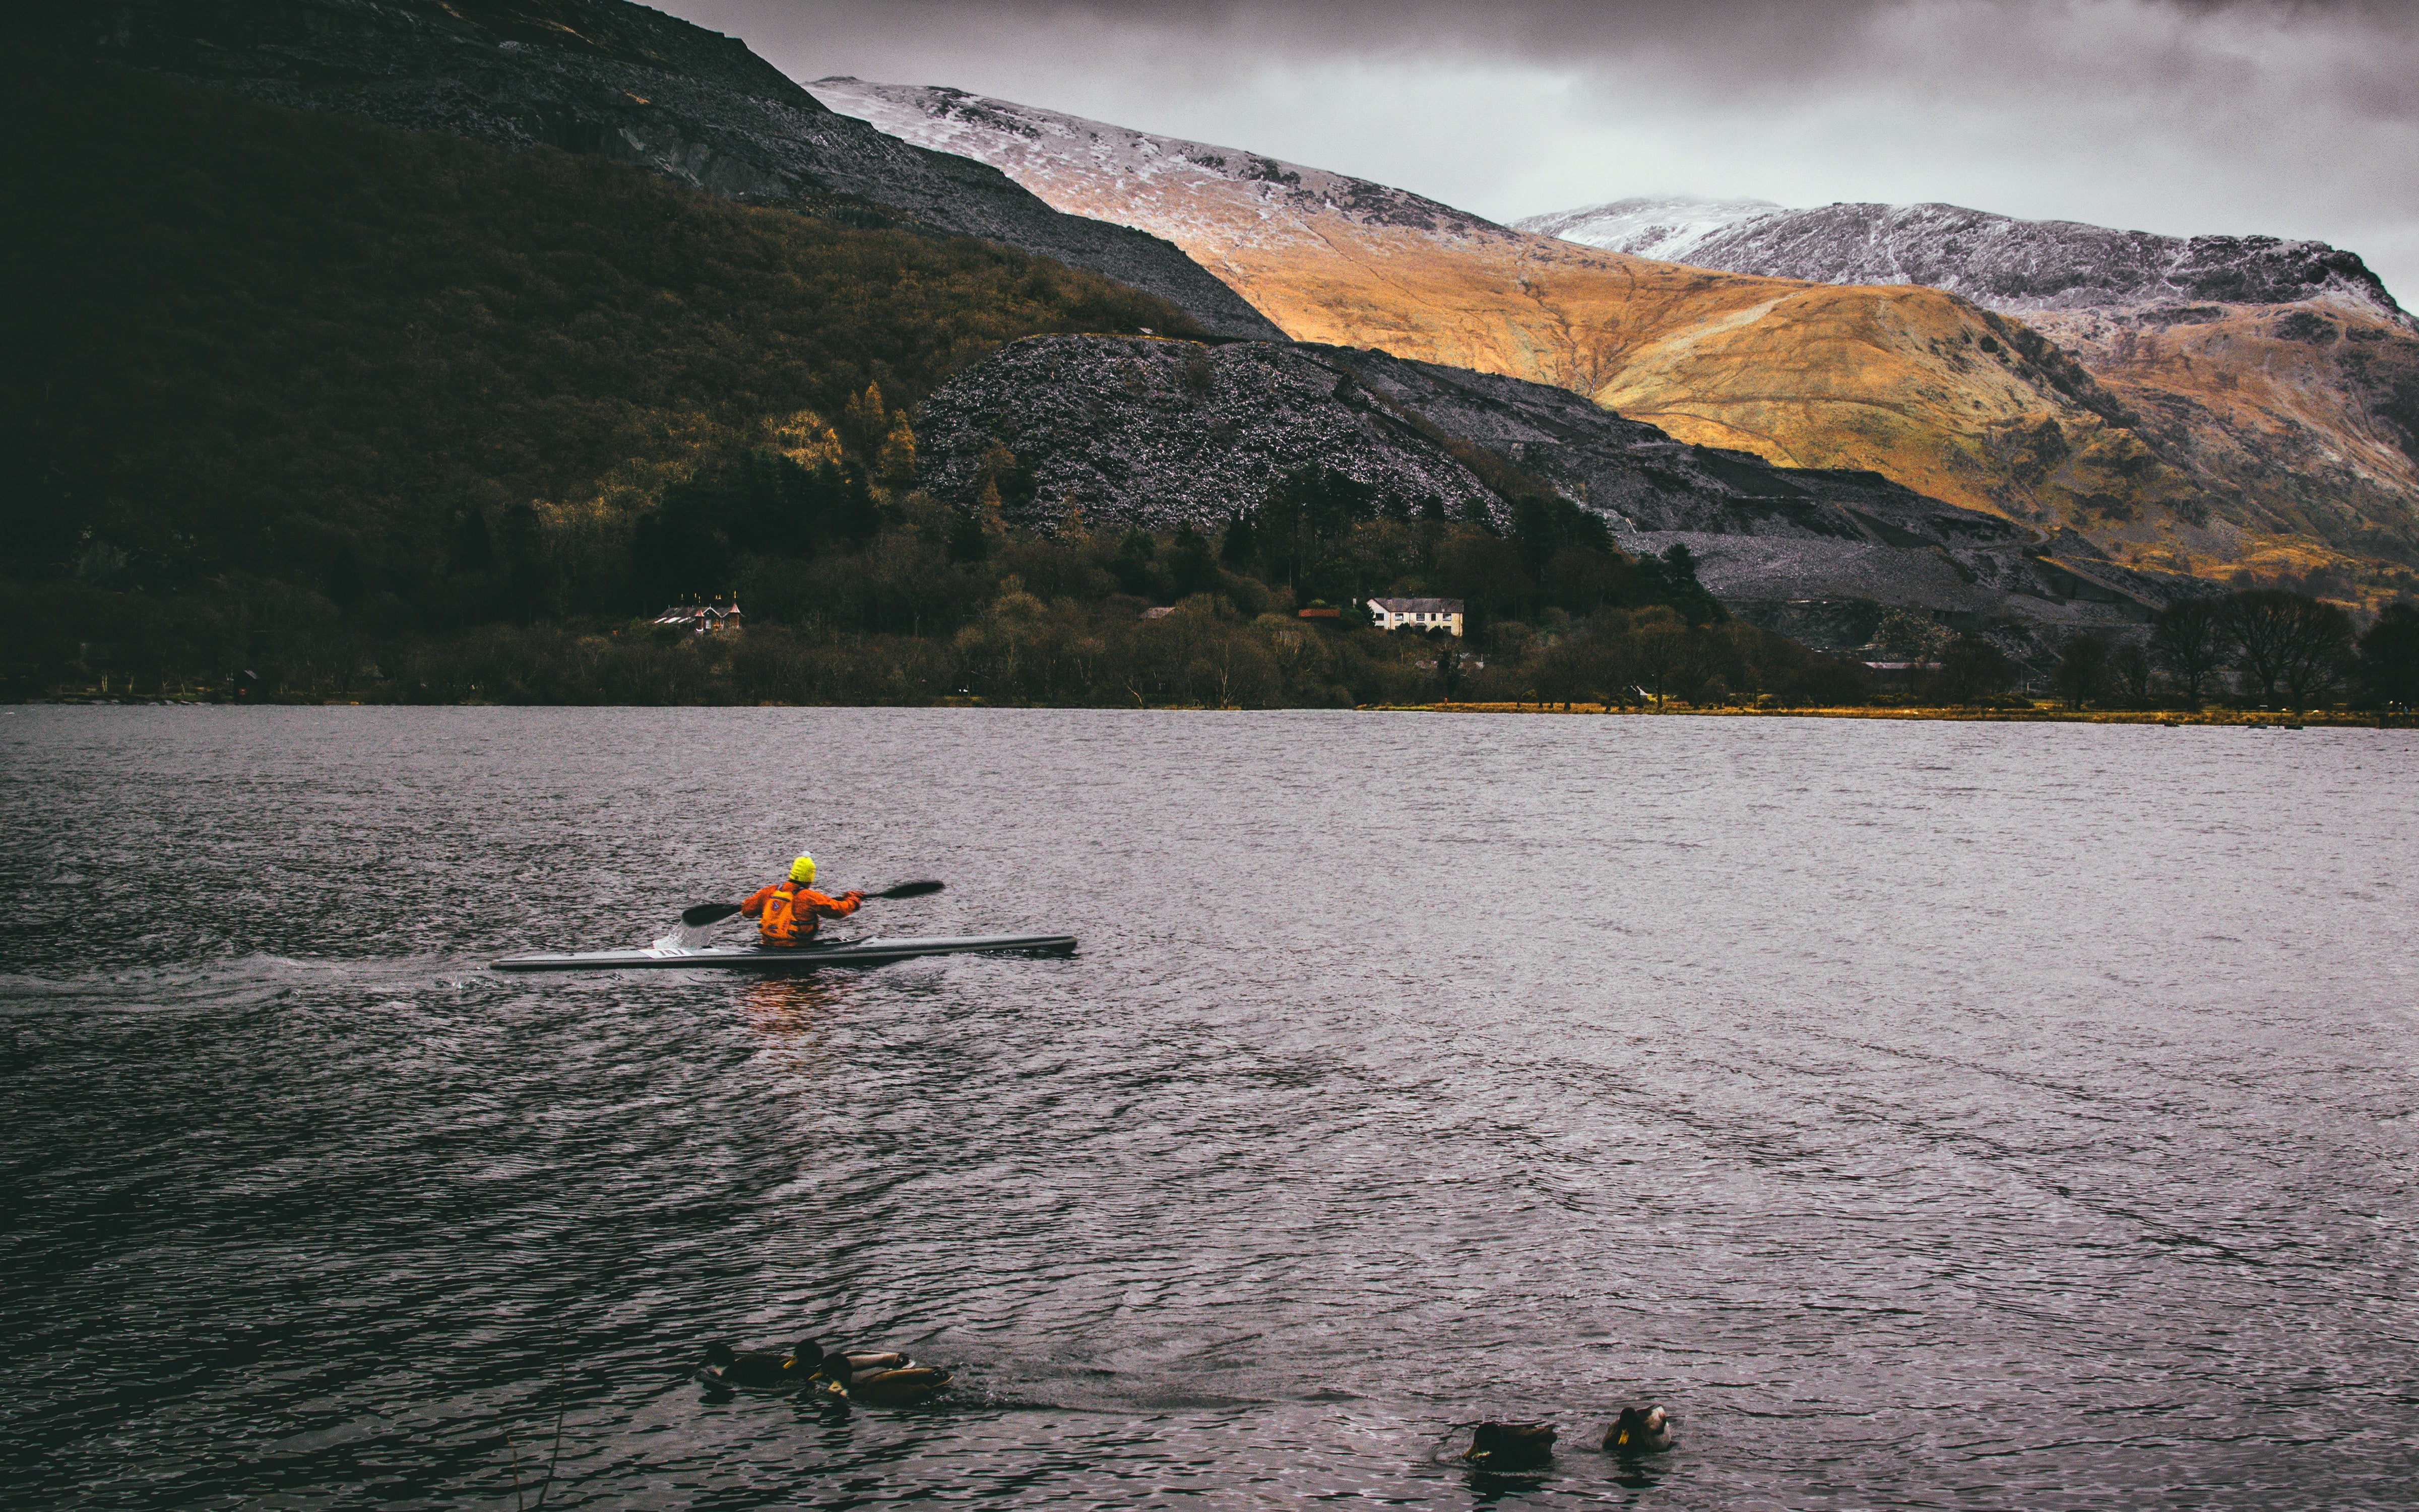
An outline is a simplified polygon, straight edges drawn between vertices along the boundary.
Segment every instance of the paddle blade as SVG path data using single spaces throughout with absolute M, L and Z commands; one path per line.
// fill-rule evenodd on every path
M 741 905 L 724 902 L 696 905 L 685 909 L 680 916 L 684 926 L 699 927 L 723 920 L 741 912 Z
M 904 882 L 881 891 L 867 893 L 866 897 L 877 899 L 901 899 L 925 895 L 942 891 L 945 885 L 942 881 L 927 879 Z

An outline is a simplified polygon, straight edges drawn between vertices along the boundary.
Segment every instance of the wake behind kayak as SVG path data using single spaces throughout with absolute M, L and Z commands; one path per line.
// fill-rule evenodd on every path
M 662 969 L 684 970 L 702 969 L 781 972 L 834 967 L 871 967 L 912 958 L 967 954 L 1062 956 L 1074 953 L 1076 939 L 1064 935 L 999 935 L 995 936 L 876 939 L 787 948 L 744 947 L 686 947 L 668 943 L 639 950 L 531 954 L 497 959 L 491 969 L 503 971 L 615 970 Z

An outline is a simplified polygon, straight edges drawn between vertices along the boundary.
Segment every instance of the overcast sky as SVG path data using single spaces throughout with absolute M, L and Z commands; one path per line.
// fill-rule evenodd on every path
M 946 84 L 1149 130 L 1234 146 L 1404 187 L 1501 221 L 1643 193 L 1758 198 L 1798 206 L 1842 200 L 1943 201 L 2005 213 L 2181 234 L 2257 233 L 2324 239 L 2361 253 L 2408 307 L 2419 302 L 2419 0 L 1529 0 L 1156 3 L 1152 0 L 655 0 L 661 8 L 735 36 L 801 82 L 841 72 L 875 82 Z

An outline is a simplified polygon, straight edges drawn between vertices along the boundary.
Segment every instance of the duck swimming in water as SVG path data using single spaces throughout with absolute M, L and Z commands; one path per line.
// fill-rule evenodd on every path
M 708 1386 L 759 1390 L 793 1390 L 805 1384 L 822 1352 L 809 1340 L 788 1351 L 736 1351 L 729 1342 L 717 1341 L 707 1346 L 705 1366 L 697 1372 L 697 1378 Z
M 876 1352 L 849 1351 L 844 1354 L 852 1371 L 860 1373 L 881 1369 L 905 1368 L 913 1366 L 914 1362 L 907 1353 L 897 1352 Z M 828 1355 L 815 1340 L 803 1341 L 796 1348 L 796 1355 L 809 1370 L 835 1356 Z
M 1646 1408 L 1626 1407 L 1623 1409 L 1618 1418 L 1606 1431 L 1603 1447 L 1608 1452 L 1626 1456 L 1634 1456 L 1669 1450 L 1674 1443 L 1665 1411 L 1659 1405 Z
M 836 1353 L 824 1355 L 812 1369 L 812 1376 L 824 1382 L 835 1397 L 886 1406 L 909 1406 L 932 1397 L 953 1379 L 952 1373 L 941 1367 L 917 1366 L 900 1354 L 862 1355 Z M 857 1361 L 900 1363 L 875 1363 L 869 1368 L 861 1368 Z
M 1489 1421 L 1474 1424 L 1471 1446 L 1461 1457 L 1473 1464 L 1491 1469 L 1527 1469 L 1549 1462 L 1559 1432 L 1553 1424 Z

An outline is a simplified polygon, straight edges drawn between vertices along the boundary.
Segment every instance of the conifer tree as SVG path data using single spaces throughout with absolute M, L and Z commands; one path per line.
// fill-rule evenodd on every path
M 905 413 L 901 411 L 894 417 L 876 454 L 875 472 L 879 481 L 890 487 L 901 488 L 912 485 L 915 477 L 917 448 L 915 434 Z

